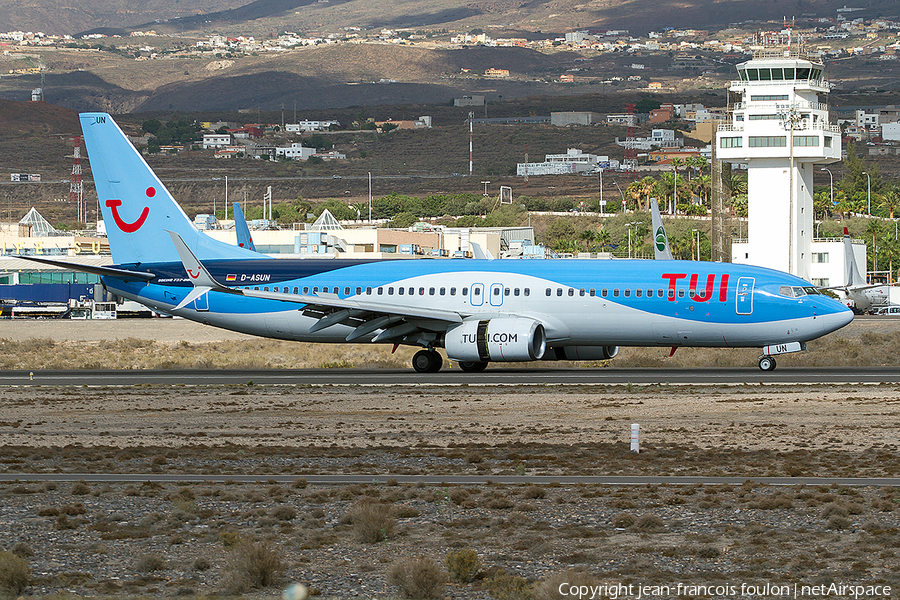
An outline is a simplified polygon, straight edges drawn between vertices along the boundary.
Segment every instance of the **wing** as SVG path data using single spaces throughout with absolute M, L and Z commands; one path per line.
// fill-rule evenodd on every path
M 382 330 L 370 340 L 376 342 L 396 340 L 418 333 L 430 334 L 446 331 L 448 325 L 459 324 L 469 315 L 455 311 L 422 307 L 410 307 L 367 299 L 340 298 L 335 294 L 304 295 L 229 287 L 218 282 L 200 262 L 177 233 L 169 231 L 189 279 L 195 287 L 174 309 L 180 309 L 208 292 L 213 291 L 248 297 L 270 299 L 302 305 L 300 310 L 304 315 L 319 318 L 309 330 L 310 334 L 341 324 L 355 327 L 345 340 L 352 341 Z

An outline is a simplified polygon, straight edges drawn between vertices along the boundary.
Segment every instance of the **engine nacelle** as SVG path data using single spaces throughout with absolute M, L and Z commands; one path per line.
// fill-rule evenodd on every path
M 614 358 L 619 353 L 619 346 L 565 346 L 563 347 L 553 347 L 544 355 L 544 360 L 606 360 Z
M 546 335 L 542 324 L 532 319 L 524 318 L 496 318 L 488 320 L 467 321 L 448 331 L 445 336 L 445 348 L 449 359 L 464 362 L 509 362 L 541 360 L 546 348 Z

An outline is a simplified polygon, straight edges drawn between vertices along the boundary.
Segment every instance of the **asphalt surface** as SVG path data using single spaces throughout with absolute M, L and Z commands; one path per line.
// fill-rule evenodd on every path
M 550 476 L 406 475 L 377 474 L 331 475 L 305 474 L 301 476 L 293 475 L 235 475 L 174 474 L 46 473 L 1 473 L 0 482 L 61 482 L 118 483 L 141 482 L 174 483 L 222 483 L 230 481 L 242 483 L 292 483 L 301 477 L 311 484 L 383 484 L 392 479 L 399 483 L 422 483 L 434 485 L 471 485 L 486 484 L 490 482 L 502 484 L 545 484 L 558 483 L 568 485 L 589 484 L 612 485 L 697 485 L 742 484 L 749 481 L 770 485 L 794 485 L 889 486 L 900 486 L 900 478 L 785 477 L 717 477 L 695 476 Z
M 70 370 L 0 371 L 0 385 L 39 386 L 85 386 L 170 385 L 235 385 L 239 384 L 286 385 L 406 386 L 413 385 L 530 385 L 715 384 L 867 384 L 900 383 L 900 367 L 871 368 L 781 368 L 771 372 L 764 372 L 754 367 L 741 368 L 699 369 L 517 369 L 489 368 L 485 372 L 474 374 L 448 369 L 432 374 L 420 374 L 411 370 L 360 369 L 244 370 Z

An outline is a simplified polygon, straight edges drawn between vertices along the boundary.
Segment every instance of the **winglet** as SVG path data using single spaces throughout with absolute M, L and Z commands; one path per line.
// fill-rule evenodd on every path
M 651 198 L 650 202 L 651 208 L 651 216 L 654 240 L 653 238 L 654 256 L 656 260 L 673 260 L 666 231 L 662 222 L 657 200 L 656 198 Z
M 175 308 L 176 310 L 183 308 L 195 300 L 212 290 L 230 293 L 241 293 L 217 282 L 197 258 L 178 234 L 172 231 L 167 231 L 171 237 L 189 280 L 194 287 L 191 291 Z
M 472 249 L 473 254 L 474 258 L 478 259 L 487 260 L 493 260 L 494 258 L 490 251 L 483 249 L 480 244 L 475 243 L 470 241 L 469 244 Z

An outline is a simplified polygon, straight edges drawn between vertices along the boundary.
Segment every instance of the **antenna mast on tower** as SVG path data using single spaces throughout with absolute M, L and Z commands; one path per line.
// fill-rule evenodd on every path
M 70 181 L 69 203 L 74 202 L 77 206 L 77 220 L 82 223 L 86 221 L 83 198 L 83 182 L 80 150 L 81 142 L 81 136 L 75 136 L 72 138 L 74 149 L 73 156 L 73 164 Z

